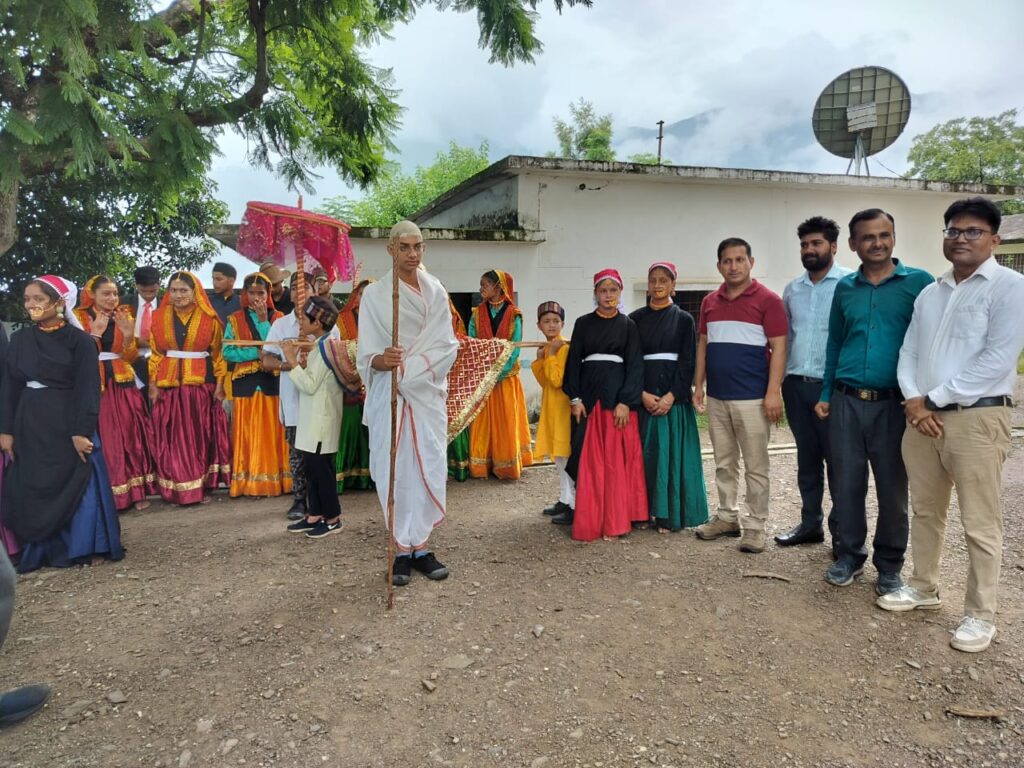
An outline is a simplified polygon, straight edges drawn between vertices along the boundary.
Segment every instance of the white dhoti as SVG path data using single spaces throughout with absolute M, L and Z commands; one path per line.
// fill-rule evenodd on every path
M 458 347 L 452 328 L 447 292 L 437 279 L 420 269 L 417 275 L 420 290 L 400 281 L 399 343 L 404 349 L 403 365 L 398 369 L 398 432 L 394 497 L 396 545 L 401 552 L 422 548 L 433 529 L 444 519 L 446 504 L 447 454 L 447 375 L 456 358 Z M 370 469 L 386 519 L 390 464 L 391 411 L 391 372 L 374 370 L 370 362 L 392 342 L 392 274 L 390 270 L 381 280 L 366 287 L 360 304 L 357 367 L 367 390 L 362 418 L 369 431 Z

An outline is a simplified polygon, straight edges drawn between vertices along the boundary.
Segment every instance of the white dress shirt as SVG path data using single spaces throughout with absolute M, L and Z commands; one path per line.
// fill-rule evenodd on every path
M 136 301 L 137 305 L 136 309 L 134 333 L 135 337 L 138 341 L 140 355 L 148 357 L 150 353 L 149 342 L 150 341 L 148 337 L 144 339 L 141 336 L 142 320 L 146 305 L 150 305 L 151 319 L 159 307 L 160 298 L 154 298 L 148 302 L 144 300 L 141 296 L 137 296 Z
M 819 379 L 823 378 L 825 366 L 830 314 L 833 296 L 838 282 L 853 271 L 835 262 L 830 270 L 817 284 L 813 283 L 806 271 L 786 285 L 782 298 L 788 322 L 787 354 L 786 375 L 796 375 Z
M 299 393 L 292 381 L 286 373 L 282 372 L 280 377 L 279 396 L 279 417 L 283 427 L 296 427 L 299 420 Z M 276 320 L 272 325 L 266 339 L 267 343 L 263 347 L 263 351 L 284 359 L 280 346 L 270 343 L 299 337 L 298 317 L 292 312 Z M 339 338 L 339 333 L 336 326 L 330 333 L 330 338 Z
M 997 263 L 994 257 L 989 257 L 971 276 L 957 284 L 950 269 L 935 283 L 924 289 L 915 300 L 913 315 L 900 352 L 897 378 L 905 398 L 928 396 L 939 407 L 954 404 L 968 407 L 981 398 L 1013 395 L 1018 357 L 1024 345 L 1024 276 Z

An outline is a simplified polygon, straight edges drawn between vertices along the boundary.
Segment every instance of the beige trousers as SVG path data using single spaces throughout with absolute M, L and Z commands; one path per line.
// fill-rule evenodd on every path
M 1003 533 L 1001 498 L 1002 468 L 1010 446 L 1010 409 L 1006 407 L 983 407 L 971 409 L 939 412 L 938 417 L 943 422 L 943 435 L 935 440 L 908 426 L 903 438 L 902 451 L 909 479 L 912 513 L 910 535 L 913 552 L 913 575 L 909 583 L 916 589 L 930 593 L 937 593 L 947 515 L 952 487 L 956 487 L 969 560 L 964 611 L 965 615 L 992 622 L 996 613 Z
M 769 512 L 769 458 L 767 449 L 770 432 L 770 424 L 763 410 L 763 400 L 721 400 L 707 397 L 709 429 L 716 465 L 715 479 L 719 498 L 718 517 L 728 522 L 740 522 L 742 528 L 755 531 L 764 531 Z M 738 503 L 739 461 L 742 455 L 744 465 L 746 514 L 741 517 Z

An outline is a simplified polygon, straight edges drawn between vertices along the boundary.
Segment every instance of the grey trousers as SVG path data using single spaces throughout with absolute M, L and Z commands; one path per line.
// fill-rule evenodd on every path
M 2 647 L 9 628 L 14 608 L 16 577 L 15 571 L 2 544 L 0 544 L 0 647 Z

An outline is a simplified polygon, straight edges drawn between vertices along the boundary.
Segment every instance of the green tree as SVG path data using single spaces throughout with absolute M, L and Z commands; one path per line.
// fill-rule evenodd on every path
M 907 158 L 911 166 L 906 174 L 911 177 L 935 180 L 1024 186 L 1024 126 L 1017 123 L 1017 110 L 1011 109 L 993 117 L 958 118 L 938 125 L 914 139 Z M 1024 200 L 1005 201 L 1001 206 L 1005 214 L 1024 211 Z
M 438 152 L 433 163 L 425 167 L 419 167 L 411 174 L 404 174 L 396 163 L 390 163 L 388 168 L 371 186 L 367 195 L 360 199 L 338 197 L 327 199 L 320 211 L 344 220 L 355 226 L 391 227 L 398 220 L 408 218 L 431 201 L 487 167 L 489 146 L 485 140 L 478 149 L 462 147 L 452 140 L 447 152 Z
M 656 153 L 644 152 L 632 154 L 627 159 L 629 163 L 652 165 L 672 165 L 671 160 L 665 158 L 659 159 Z
M 577 103 L 569 103 L 570 118 L 568 122 L 556 117 L 554 119 L 554 127 L 559 146 L 559 156 L 566 158 L 603 162 L 615 161 L 615 153 L 611 146 L 613 133 L 611 114 L 597 115 L 591 102 L 580 98 Z
M 121 180 L 112 180 L 110 171 L 102 171 L 86 179 L 68 179 L 55 172 L 30 178 L 21 187 L 20 237 L 0 261 L 0 318 L 12 319 L 21 317 L 21 287 L 29 277 L 53 272 L 82 285 L 90 276 L 102 272 L 118 280 L 124 286 L 131 286 L 131 273 L 137 263 L 151 264 L 166 273 L 174 269 L 194 269 L 219 252 L 219 245 L 205 235 L 206 229 L 227 217 L 227 207 L 214 198 L 214 190 L 201 181 L 182 188 L 176 208 L 168 217 L 157 213 L 155 202 L 144 187 L 133 191 Z
M 252 164 L 276 170 L 292 188 L 310 188 L 313 166 L 333 166 L 343 178 L 365 186 L 380 172 L 400 111 L 389 71 L 370 66 L 360 53 L 426 4 L 477 14 L 481 46 L 491 51 L 491 60 L 507 65 L 530 60 L 543 47 L 534 34 L 539 0 L 177 0 L 154 14 L 151 0 L 3 0 L 0 4 L 0 226 L 0 255 L 17 240 L 19 187 L 37 177 L 56 172 L 70 178 L 86 178 L 101 171 L 130 175 L 131 188 L 148 187 L 153 210 L 166 220 L 172 217 L 196 180 L 205 177 L 218 137 L 229 128 L 246 137 Z M 556 9 L 576 5 L 591 6 L 592 0 L 552 0 Z

